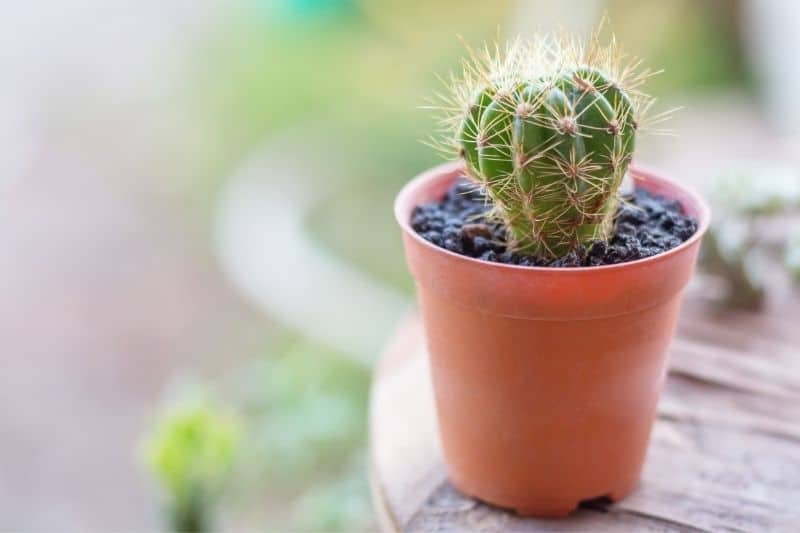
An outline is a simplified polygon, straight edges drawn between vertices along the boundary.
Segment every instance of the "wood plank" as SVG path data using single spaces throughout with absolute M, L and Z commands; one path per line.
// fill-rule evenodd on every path
M 668 520 L 659 520 L 623 510 L 611 513 L 602 508 L 581 508 L 570 516 L 569 520 L 556 521 L 552 520 L 524 519 L 486 504 L 464 497 L 448 482 L 443 481 L 427 501 L 424 507 L 406 524 L 405 531 L 416 532 L 428 532 L 433 531 L 445 533 L 482 532 L 530 532 L 534 531 L 559 532 L 634 532 L 652 533 L 698 531 L 704 531 L 690 525 Z
M 414 316 L 398 327 L 398 332 L 378 366 L 371 393 L 370 434 L 370 447 L 373 491 L 385 500 L 390 524 L 405 524 L 446 476 L 443 469 L 433 406 L 433 393 L 428 374 L 428 364 L 422 344 L 422 332 L 419 320 Z
M 796 366 L 787 366 L 783 358 L 773 358 L 759 357 L 754 354 L 682 338 L 676 338 L 673 342 L 671 354 L 670 372 L 682 374 L 716 385 L 729 387 L 733 389 L 797 401 L 800 400 L 800 368 Z

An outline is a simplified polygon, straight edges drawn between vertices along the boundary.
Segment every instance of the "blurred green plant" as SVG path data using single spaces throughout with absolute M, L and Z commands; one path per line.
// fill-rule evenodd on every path
M 298 531 L 318 531 L 322 532 L 341 531 L 349 532 L 360 531 L 367 531 L 373 526 L 371 505 L 369 498 L 369 488 L 365 470 L 366 458 L 363 450 L 354 453 L 346 463 L 343 473 L 335 479 L 311 486 L 296 502 L 293 509 L 293 523 Z
M 784 248 L 784 264 L 790 273 L 795 273 L 800 263 L 800 253 L 794 239 L 781 231 L 780 219 L 784 217 L 797 217 L 800 213 L 800 176 L 792 169 L 755 166 L 751 168 L 741 168 L 716 179 L 711 190 L 710 197 L 714 206 L 714 219 L 704 242 L 701 260 L 706 271 L 725 280 L 724 302 L 727 306 L 756 310 L 762 307 L 766 301 L 770 256 L 776 249 Z M 794 276 L 800 282 L 800 276 Z
M 220 377 L 206 387 L 192 389 L 166 405 L 144 443 L 143 450 L 147 465 L 163 488 L 166 498 L 166 517 L 170 529 L 177 531 L 207 531 L 217 525 L 215 519 L 220 510 L 222 487 L 232 496 L 227 502 L 238 510 L 235 526 L 268 528 L 277 530 L 362 531 L 372 522 L 363 449 L 366 433 L 366 416 L 369 379 L 369 370 L 340 353 L 287 332 L 273 342 L 266 351 L 232 373 Z M 213 403 L 207 391 L 212 385 L 217 396 L 224 395 L 235 408 L 235 415 Z
M 763 304 L 766 296 L 765 261 L 763 250 L 759 247 L 747 220 L 729 218 L 713 224 L 709 230 L 704 241 L 702 261 L 706 271 L 724 279 L 726 284 L 726 290 L 724 298 L 726 305 L 740 308 L 759 309 Z
M 203 393 L 193 392 L 165 409 L 159 416 L 150 434 L 144 443 L 144 456 L 151 471 L 160 484 L 166 497 L 166 516 L 170 530 L 182 532 L 202 532 L 212 530 L 218 499 L 231 474 L 242 434 L 242 425 L 238 417 L 216 405 Z
M 259 457 L 252 463 L 261 465 L 260 476 L 270 479 L 271 483 L 284 489 L 296 489 L 306 484 L 311 477 L 338 468 L 364 440 L 369 378 L 368 370 L 352 360 L 324 346 L 292 336 L 278 340 L 267 357 L 261 357 L 242 370 L 236 380 L 238 401 L 250 427 L 248 454 Z
M 222 379 L 216 380 L 217 390 L 231 400 L 244 423 L 244 444 L 240 449 L 233 505 L 237 507 L 238 526 L 249 528 L 258 527 L 278 531 L 362 531 L 372 520 L 363 456 L 363 447 L 366 435 L 366 416 L 369 379 L 369 369 L 340 353 L 288 332 L 272 341 L 265 351 Z

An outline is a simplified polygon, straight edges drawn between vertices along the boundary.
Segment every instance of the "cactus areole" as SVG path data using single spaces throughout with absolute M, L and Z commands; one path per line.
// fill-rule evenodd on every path
M 599 45 L 596 35 L 585 45 L 572 38 L 542 37 L 529 42 L 518 39 L 505 48 L 476 54 L 465 64 L 463 78 L 454 78 L 444 119 L 446 144 L 453 147 L 463 160 L 470 178 L 484 188 L 494 207 L 494 214 L 506 224 L 508 245 L 518 252 L 544 259 L 558 257 L 582 245 L 587 247 L 594 241 L 607 239 L 612 232 L 619 191 L 633 154 L 640 115 L 652 104 L 652 99 L 639 91 L 638 87 L 651 72 L 637 72 L 638 61 L 622 66 L 622 55 L 614 41 L 604 47 Z

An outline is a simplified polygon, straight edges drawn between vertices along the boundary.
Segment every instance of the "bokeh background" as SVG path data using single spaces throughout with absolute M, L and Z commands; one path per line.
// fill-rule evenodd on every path
M 412 176 L 441 159 L 422 142 L 436 126 L 430 112 L 422 108 L 464 54 L 464 45 L 560 27 L 588 34 L 605 12 L 628 52 L 665 71 L 648 85 L 664 109 L 681 107 L 669 125 L 674 135 L 643 138 L 636 159 L 713 192 L 718 176 L 740 175 L 750 186 L 768 172 L 782 199 L 798 197 L 800 71 L 789 63 L 800 53 L 800 12 L 791 0 L 580 0 L 557 2 L 513 0 L 144 0 L 136 1 L 6 2 L 0 8 L 0 394 L 0 530 L 148 530 L 172 527 L 183 514 L 224 529 L 353 531 L 374 529 L 366 477 L 366 409 L 371 366 L 397 319 L 413 305 L 413 291 L 390 208 L 394 193 Z M 733 288 L 757 283 L 746 266 L 733 271 Z M 790 291 L 779 291 L 758 305 L 798 296 Z

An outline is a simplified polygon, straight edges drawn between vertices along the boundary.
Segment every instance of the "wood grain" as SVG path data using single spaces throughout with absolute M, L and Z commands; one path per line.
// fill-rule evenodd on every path
M 700 298 L 688 298 L 671 352 L 671 373 L 662 399 L 640 487 L 621 503 L 587 502 L 566 521 L 529 520 L 462 496 L 447 481 L 437 436 L 432 394 L 420 323 L 416 316 L 409 317 L 388 346 L 375 375 L 371 399 L 370 428 L 373 493 L 383 528 L 392 531 L 760 531 L 800 531 L 800 301 L 789 300 L 790 306 L 764 314 L 711 312 Z

